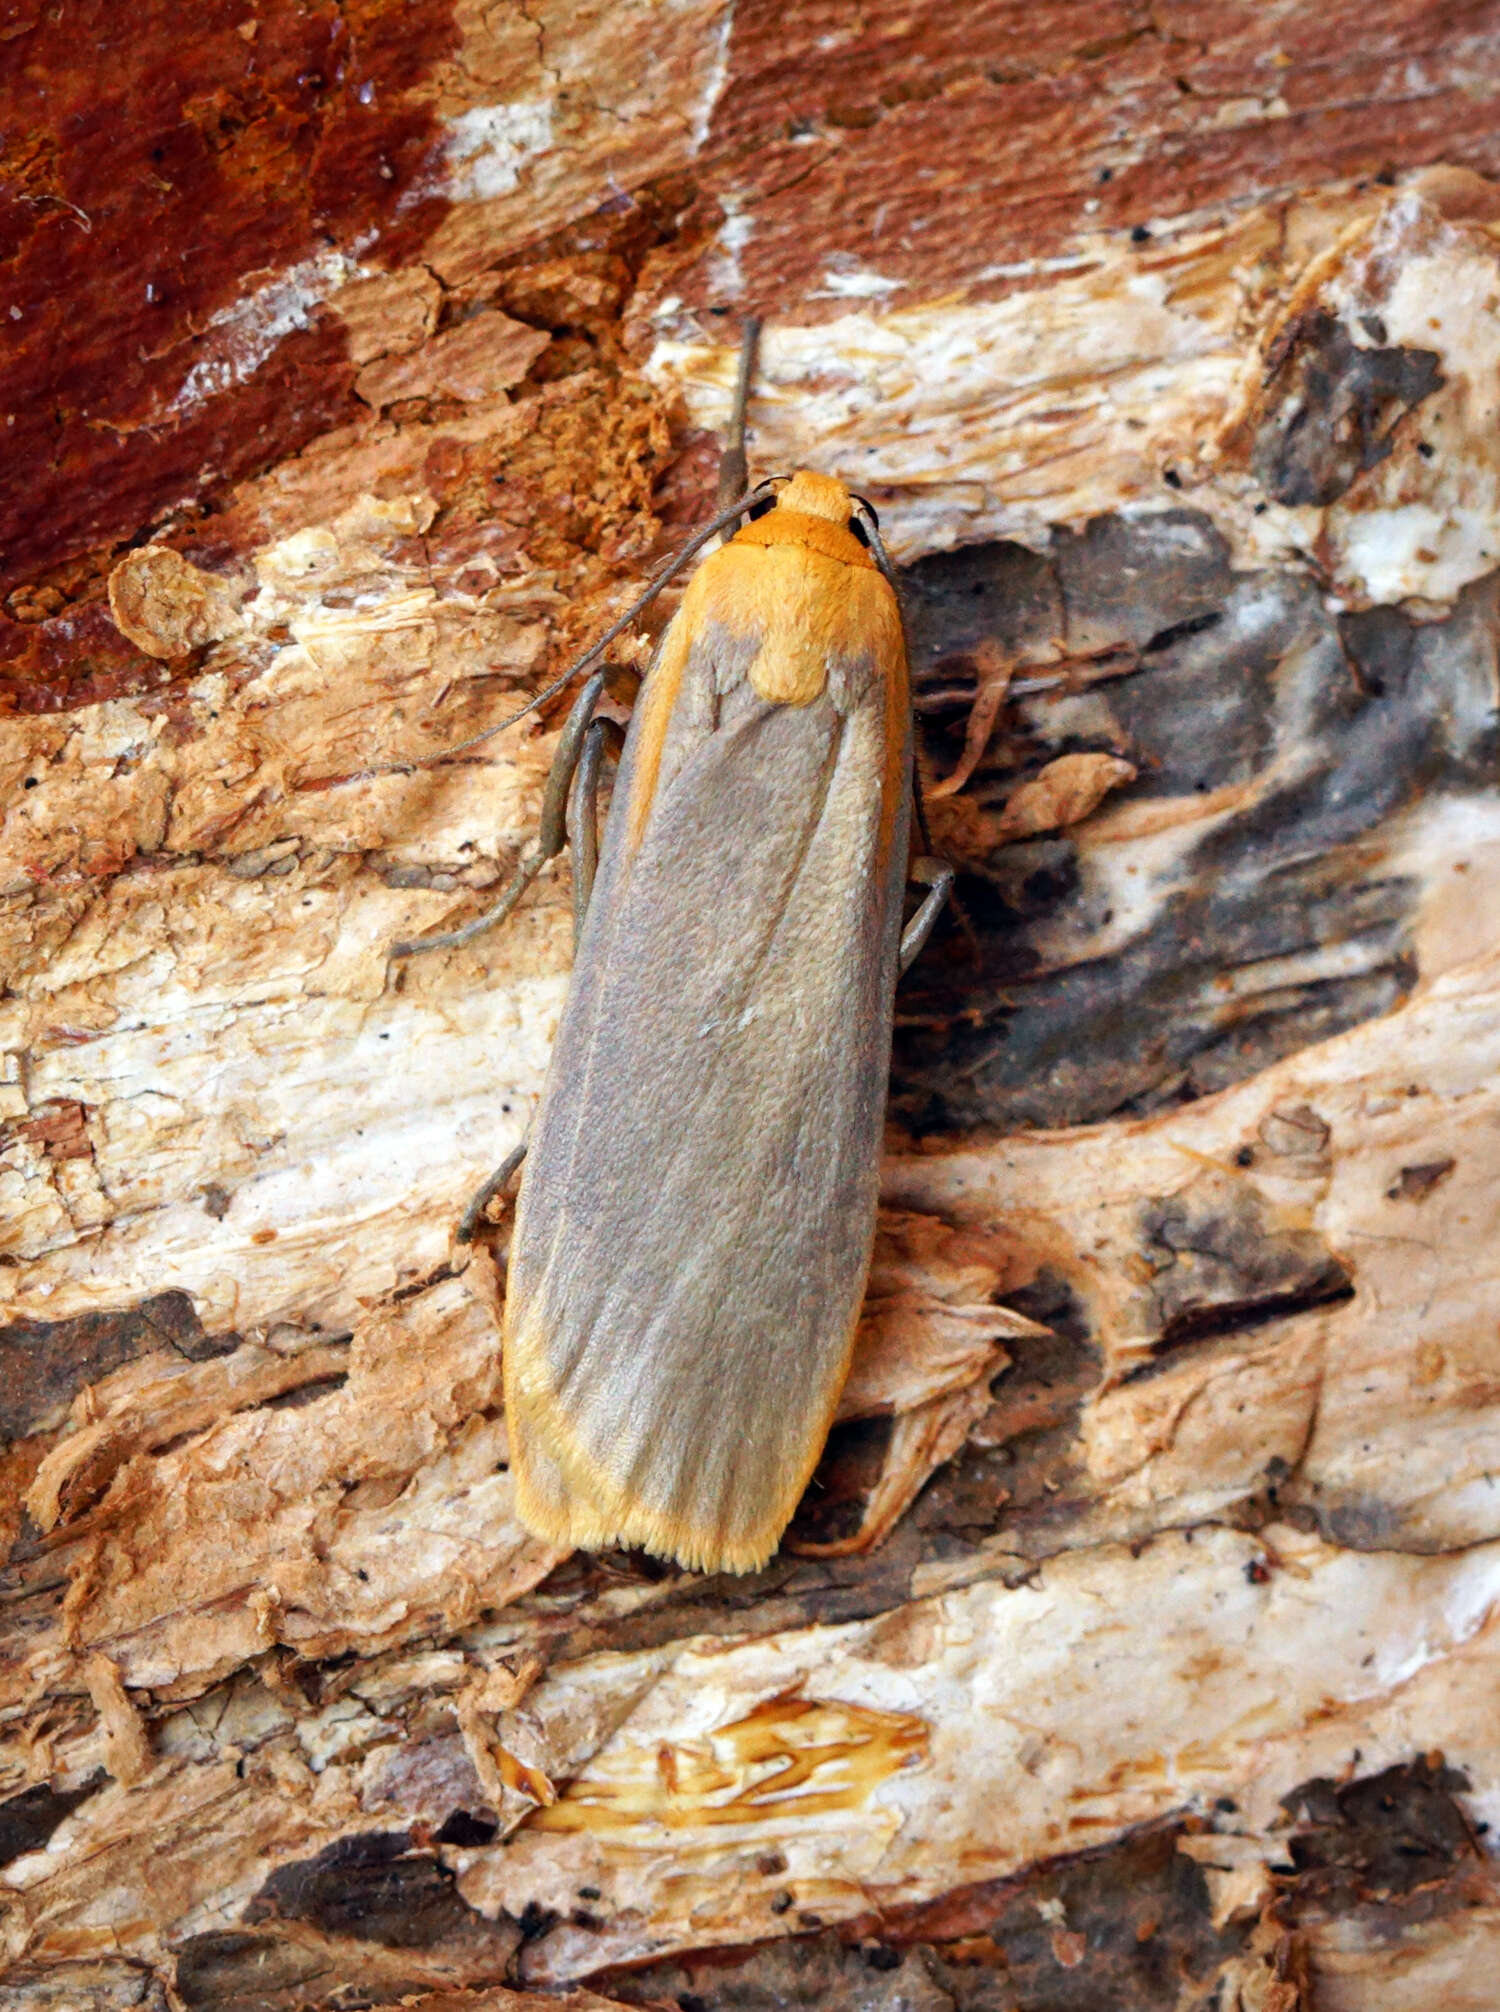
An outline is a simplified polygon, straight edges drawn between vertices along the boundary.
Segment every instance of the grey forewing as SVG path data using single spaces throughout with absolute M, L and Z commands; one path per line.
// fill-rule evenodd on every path
M 805 1468 L 809 1417 L 821 1419 L 840 1368 L 869 1257 L 907 840 L 905 790 L 885 857 L 880 850 L 887 700 L 872 665 L 840 665 L 824 696 L 802 708 L 756 700 L 718 638 L 695 646 L 665 740 L 652 812 L 635 856 L 626 857 L 623 827 L 639 750 L 632 734 L 618 782 L 598 877 L 528 1164 L 508 1288 L 539 1308 L 554 1388 L 587 1456 L 648 1510 L 701 1527 L 733 1529 L 737 1505 Z

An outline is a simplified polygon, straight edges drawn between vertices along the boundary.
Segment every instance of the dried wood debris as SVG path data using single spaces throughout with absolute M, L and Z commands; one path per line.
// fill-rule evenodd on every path
M 1090 18 L 1073 9 L 739 8 L 407 7 L 376 23 L 273 1 L 238 27 L 149 18 L 109 61 L 48 16 L 17 30 L 16 132 L 0 633 L 0 1504 L 8 1555 L 0 1661 L 0 2011 L 662 2005 L 986 2012 L 1189 2003 L 1263 2012 L 1492 2004 L 1500 1570 L 1500 797 L 1496 796 L 1500 35 L 1483 7 Z M 513 1519 L 490 1253 L 452 1250 L 462 1203 L 530 1123 L 567 979 L 567 870 L 550 870 L 502 933 L 393 971 L 390 944 L 477 912 L 530 835 L 558 724 L 550 711 L 448 763 L 431 757 L 503 716 L 604 624 L 709 504 L 742 312 L 769 316 L 750 450 L 757 468 L 828 467 L 871 497 L 903 565 L 935 834 L 960 865 L 963 910 L 902 987 L 881 1233 L 855 1368 L 827 1452 L 779 1557 L 755 1579 L 704 1581 L 634 1556 L 562 1556 Z M 663 608 L 617 663 L 618 718 Z

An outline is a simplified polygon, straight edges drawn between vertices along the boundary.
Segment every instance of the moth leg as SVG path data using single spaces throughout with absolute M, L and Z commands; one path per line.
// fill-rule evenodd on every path
M 903 931 L 899 950 L 898 975 L 904 975 L 927 942 L 952 889 L 955 877 L 953 868 L 944 860 L 930 856 L 919 856 L 910 863 L 909 878 L 930 890 Z
M 476 1192 L 466 1208 L 456 1234 L 456 1242 L 467 1245 L 473 1241 L 490 1201 L 506 1187 L 523 1162 L 527 1152 L 527 1145 L 524 1141 L 516 1147 Z
M 398 942 L 388 954 L 393 958 L 404 958 L 440 949 L 461 947 L 506 918 L 545 865 L 561 851 L 567 839 L 567 806 L 569 791 L 593 714 L 605 685 L 606 671 L 595 672 L 581 690 L 565 723 L 546 783 L 537 837 L 525 847 L 511 879 L 499 899 L 479 916 L 453 930 Z
M 618 757 L 624 742 L 623 732 L 613 720 L 595 719 L 588 725 L 573 781 L 568 820 L 573 869 L 574 946 L 576 951 L 594 886 L 598 857 L 598 783 L 606 749 Z
M 755 370 L 758 345 L 762 325 L 759 317 L 747 317 L 744 326 L 735 395 L 718 476 L 717 507 L 720 512 L 736 503 L 746 492 L 748 473 L 745 440 L 747 408 Z

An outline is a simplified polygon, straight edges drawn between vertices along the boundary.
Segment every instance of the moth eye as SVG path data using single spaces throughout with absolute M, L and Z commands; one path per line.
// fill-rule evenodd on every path
M 753 521 L 763 516 L 776 507 L 777 498 L 773 495 L 768 495 L 755 502 L 749 509 L 747 513 L 748 520 Z

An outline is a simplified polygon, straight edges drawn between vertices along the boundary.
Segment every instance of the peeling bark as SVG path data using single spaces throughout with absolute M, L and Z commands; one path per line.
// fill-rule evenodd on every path
M 8 1557 L 0 1651 L 0 2006 L 519 2012 L 532 2003 L 1055 2012 L 1098 2005 L 1334 2012 L 1494 2002 L 1499 1361 L 1500 799 L 1496 797 L 1500 15 L 1488 4 L 1292 9 L 691 5 L 272 5 L 241 21 L 68 9 L 15 26 L 0 94 L 7 479 L 0 500 L 0 1514 Z M 390 944 L 477 913 L 532 832 L 559 711 L 443 762 L 569 662 L 710 506 L 742 314 L 768 316 L 749 444 L 754 468 L 826 467 L 872 499 L 903 568 L 936 840 L 959 864 L 961 904 L 900 992 L 881 1236 L 853 1376 L 813 1488 L 764 1574 L 706 1581 L 633 1555 L 561 1556 L 515 1522 L 496 1349 L 504 1251 L 454 1252 L 462 1204 L 530 1123 L 567 978 L 567 868 L 551 868 L 501 933 L 396 969 Z M 606 708 L 621 720 L 671 594 L 620 651 Z

